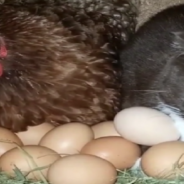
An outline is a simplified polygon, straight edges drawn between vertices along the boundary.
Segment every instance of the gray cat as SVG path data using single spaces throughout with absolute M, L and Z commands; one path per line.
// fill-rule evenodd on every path
M 173 120 L 175 126 L 181 135 L 181 141 L 184 141 L 184 65 L 184 5 L 179 5 L 162 11 L 153 17 L 142 26 L 140 28 L 135 35 L 130 41 L 125 49 L 121 52 L 121 83 L 123 87 L 122 93 L 123 98 L 122 109 L 134 106 L 143 106 L 157 109 L 170 116 Z

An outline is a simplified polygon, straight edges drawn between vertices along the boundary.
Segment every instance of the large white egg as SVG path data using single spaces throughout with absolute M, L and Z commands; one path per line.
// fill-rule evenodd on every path
M 123 137 L 128 140 L 138 144 L 150 146 L 160 143 L 168 141 L 172 141 L 177 140 L 180 138 L 180 134 L 174 126 L 174 122 L 173 121 L 170 117 L 163 113 L 154 109 L 143 107 L 130 107 L 132 108 L 128 108 L 121 111 L 115 116 L 114 121 L 115 127 L 118 133 Z

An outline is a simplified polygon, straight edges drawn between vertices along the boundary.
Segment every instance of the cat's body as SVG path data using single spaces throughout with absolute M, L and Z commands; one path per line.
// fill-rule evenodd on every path
M 157 109 L 168 115 L 173 119 L 173 123 L 181 135 L 180 141 L 184 141 L 184 5 L 180 5 L 163 11 L 153 17 L 140 28 L 124 50 L 121 53 L 122 84 L 123 88 L 122 93 L 123 96 L 122 109 L 135 106 L 143 106 Z

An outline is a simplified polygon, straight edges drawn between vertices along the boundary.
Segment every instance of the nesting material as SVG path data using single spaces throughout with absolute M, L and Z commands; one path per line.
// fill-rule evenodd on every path
M 184 0 L 132 0 L 133 3 L 137 6 L 139 10 L 139 14 L 137 20 L 138 20 L 137 25 L 137 29 L 146 21 L 152 16 L 161 11 L 167 8 L 175 5 L 184 4 Z

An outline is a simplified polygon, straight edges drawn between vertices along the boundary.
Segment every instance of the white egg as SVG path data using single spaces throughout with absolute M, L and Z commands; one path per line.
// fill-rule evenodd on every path
M 174 123 L 170 117 L 163 113 L 154 109 L 143 107 L 130 107 L 132 108 L 128 108 L 121 111 L 115 116 L 114 121 L 115 127 L 118 133 L 123 137 L 128 140 L 138 144 L 150 146 L 163 142 L 170 141 L 178 140 L 180 137 L 180 135 L 176 128 L 175 128 L 173 123 Z

